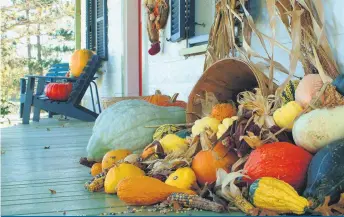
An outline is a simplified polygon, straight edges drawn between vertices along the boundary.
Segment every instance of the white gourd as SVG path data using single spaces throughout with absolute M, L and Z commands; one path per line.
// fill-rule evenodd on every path
M 344 138 L 344 106 L 340 106 L 330 109 L 326 108 L 322 109 L 317 109 L 310 112 L 301 116 L 294 124 L 292 132 L 294 140 L 297 145 L 302 147 L 308 151 L 312 153 L 316 153 L 321 148 L 336 140 Z

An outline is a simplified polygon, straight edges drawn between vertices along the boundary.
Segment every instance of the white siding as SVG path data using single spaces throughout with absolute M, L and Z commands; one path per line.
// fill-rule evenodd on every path
M 195 56 L 186 59 L 178 54 L 179 50 L 186 47 L 185 41 L 178 43 L 172 43 L 164 41 L 164 52 L 154 56 L 150 56 L 145 53 L 146 65 L 144 69 L 144 94 L 152 94 L 156 89 L 160 89 L 163 93 L 172 94 L 179 91 L 181 100 L 187 100 L 188 96 L 194 85 L 202 74 L 204 59 L 204 55 Z M 326 30 L 330 44 L 338 65 L 342 73 L 344 73 L 344 16 L 341 11 L 344 7 L 344 0 L 327 0 L 323 2 L 325 10 Z M 269 26 L 268 15 L 266 9 L 265 0 L 253 0 L 252 14 L 254 16 L 257 27 L 263 32 L 269 34 L 270 27 Z M 278 27 L 276 31 L 276 39 L 291 49 L 291 41 L 282 24 L 278 22 Z M 275 48 L 275 59 L 280 62 L 288 69 L 289 67 L 289 57 L 287 53 L 279 48 Z M 252 48 L 264 56 L 264 53 L 259 42 L 256 37 L 252 38 Z M 144 51 L 148 50 L 149 44 L 147 38 L 143 38 L 143 42 L 146 47 Z M 300 64 L 297 70 L 297 75 L 301 75 L 304 73 Z M 280 81 L 286 77 L 277 73 L 276 79 Z M 169 38 L 169 26 L 168 24 L 165 31 L 166 35 L 164 38 Z M 146 35 L 146 31 L 142 34 Z
M 135 31 L 127 28 L 133 28 L 137 14 L 134 17 L 127 13 L 136 13 L 135 8 L 128 8 L 129 3 L 125 5 L 124 1 L 130 1 L 133 5 L 136 0 L 108 0 L 108 35 L 109 41 L 108 45 L 109 59 L 104 65 L 104 72 L 98 80 L 101 96 L 106 97 L 128 95 L 137 95 L 137 80 L 135 76 L 138 64 L 136 56 L 131 59 L 129 55 L 135 55 L 134 45 L 137 45 L 137 36 Z M 151 56 L 147 53 L 150 46 L 146 30 L 145 17 L 143 17 L 142 36 L 143 47 L 142 51 L 143 59 L 143 95 L 153 94 L 156 89 L 160 89 L 163 93 L 172 95 L 174 93 L 179 91 L 181 100 L 187 100 L 188 96 L 194 85 L 203 73 L 204 55 L 193 56 L 188 58 L 179 55 L 180 50 L 187 47 L 185 40 L 178 43 L 167 42 L 165 39 L 170 37 L 170 26 L 168 21 L 164 34 L 161 38 L 162 44 L 162 51 L 155 56 Z M 344 17 L 342 10 L 344 7 L 344 0 L 323 0 L 325 12 L 326 25 L 326 29 L 333 53 L 342 73 L 344 73 Z M 252 11 L 257 27 L 263 32 L 269 34 L 269 28 L 268 17 L 265 5 L 266 0 L 254 0 Z M 278 27 L 276 33 L 277 40 L 290 48 L 291 41 L 282 24 L 278 22 Z M 288 54 L 279 48 L 275 48 L 275 59 L 280 62 L 287 68 L 289 68 L 289 58 Z M 252 37 L 252 47 L 261 54 L 265 55 L 256 37 Z M 85 33 L 85 1 L 82 1 L 82 32 Z M 297 69 L 298 76 L 304 74 L 300 65 Z M 276 80 L 283 80 L 284 76 L 280 75 L 276 75 Z M 82 44 L 85 48 L 85 37 L 82 37 Z M 142 7 L 142 15 L 146 16 L 145 9 Z M 199 1 L 209 1 L 207 0 L 196 0 Z

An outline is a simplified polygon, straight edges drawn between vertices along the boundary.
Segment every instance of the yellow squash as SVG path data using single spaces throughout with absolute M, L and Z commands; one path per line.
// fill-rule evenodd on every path
M 308 207 L 309 207 L 309 203 L 305 197 L 299 196 L 295 189 L 287 183 L 281 180 L 269 177 L 264 177 L 256 180 L 250 187 L 249 194 L 251 202 L 257 207 L 260 208 L 275 211 L 280 214 L 294 213 L 295 214 L 304 214 Z
M 115 166 L 110 169 L 106 176 L 104 184 L 104 191 L 109 194 L 115 194 L 117 190 L 117 186 L 119 182 L 128 177 L 139 176 L 145 175 L 144 171 L 143 171 L 139 168 L 131 164 L 125 163 L 123 163 L 118 166 Z
M 234 117 L 228 118 L 223 119 L 222 123 L 219 125 L 218 126 L 217 139 L 218 139 L 227 131 L 229 127 L 231 127 L 235 120 L 239 119 L 238 118 L 237 116 L 232 116 Z
M 123 149 L 120 149 L 116 150 L 112 150 L 106 153 L 103 158 L 102 161 L 102 168 L 103 172 L 106 172 L 114 165 L 119 161 L 123 159 L 133 153 L 129 150 Z
M 295 118 L 303 111 L 303 108 L 295 101 L 290 101 L 285 105 L 278 109 L 273 113 L 273 118 L 276 124 L 281 128 L 285 128 L 289 131 L 291 131 L 292 130 Z
M 79 77 L 81 73 L 82 73 L 90 58 L 92 57 L 93 53 L 91 50 L 83 49 L 79 49 L 81 50 L 76 50 L 72 55 L 70 59 L 69 65 L 71 73 L 74 77 Z
M 210 117 L 205 117 L 199 120 L 195 121 L 194 125 L 192 128 L 192 135 L 194 136 L 198 135 L 203 132 L 208 128 L 209 128 L 214 132 L 216 133 L 218 130 L 218 126 L 221 122 L 218 119 Z
M 174 134 L 167 134 L 159 141 L 164 150 L 164 152 L 167 154 L 176 151 L 181 150 L 185 150 L 188 148 L 188 144 L 186 140 L 181 138 L 178 136 Z
M 196 176 L 194 172 L 191 168 L 187 167 L 183 167 L 185 168 L 180 168 L 171 174 L 169 176 L 165 182 L 166 184 L 177 187 L 183 189 L 189 190 L 196 182 Z

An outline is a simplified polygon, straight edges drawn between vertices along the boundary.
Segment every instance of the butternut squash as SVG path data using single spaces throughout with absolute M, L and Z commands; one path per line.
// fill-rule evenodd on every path
M 184 193 L 194 195 L 195 193 L 194 191 L 182 189 L 166 184 L 158 179 L 146 176 L 137 176 L 135 177 L 129 177 L 122 180 L 117 186 L 117 194 L 119 198 L 126 203 L 130 205 L 137 205 L 141 206 L 146 205 L 152 205 L 161 202 L 165 200 L 173 193 Z

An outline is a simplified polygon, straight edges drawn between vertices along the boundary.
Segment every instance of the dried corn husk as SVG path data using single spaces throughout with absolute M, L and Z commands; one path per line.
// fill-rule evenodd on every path
M 295 34 L 301 34 L 301 39 L 299 44 L 300 48 L 300 59 L 304 67 L 305 74 L 316 73 L 322 74 L 323 81 L 327 82 L 328 77 L 335 78 L 339 73 L 336 63 L 331 52 L 324 28 L 324 23 L 323 8 L 320 1 L 300 0 L 281 0 L 276 2 L 276 9 L 282 21 L 290 35 Z M 291 12 L 297 10 L 304 10 L 300 18 L 301 28 L 300 30 L 296 31 L 291 28 L 293 20 L 291 16 Z

